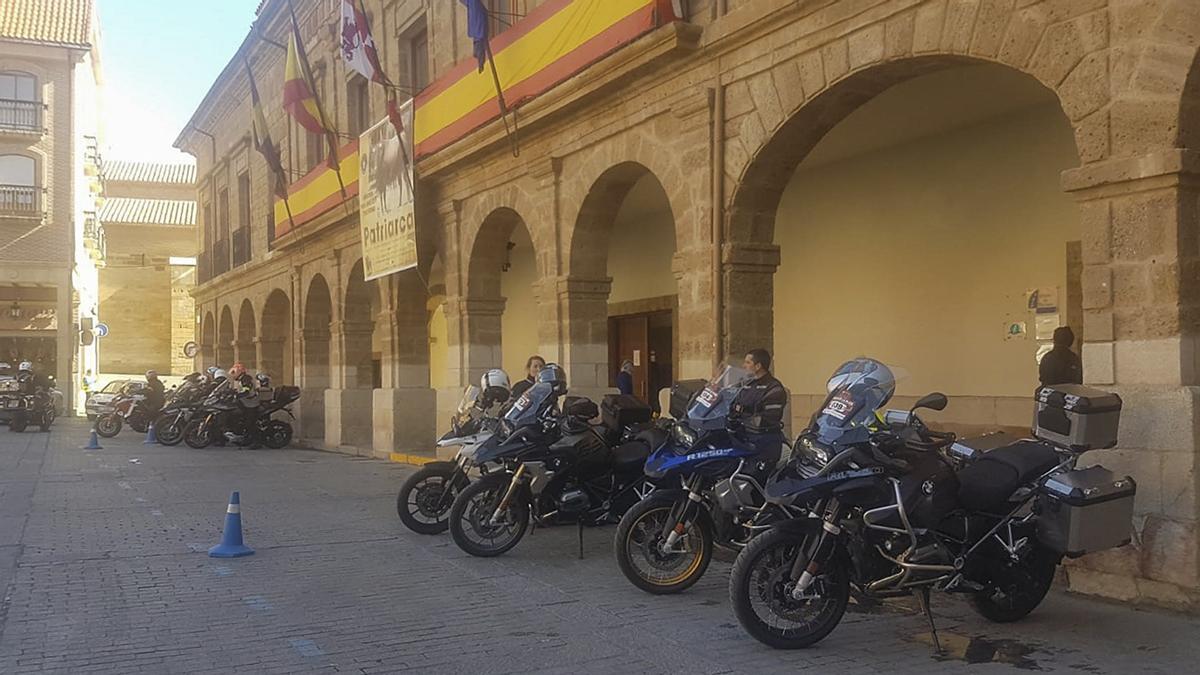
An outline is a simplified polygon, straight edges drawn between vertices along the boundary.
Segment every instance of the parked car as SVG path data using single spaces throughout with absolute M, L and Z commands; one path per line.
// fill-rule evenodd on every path
M 17 407 L 15 397 L 19 389 L 15 376 L 15 372 L 9 363 L 0 362 L 0 423 L 8 424 L 12 417 L 13 408 Z M 11 408 L 7 403 L 7 399 L 11 397 L 15 400 Z
M 132 394 L 146 386 L 144 382 L 126 379 L 110 380 L 100 391 L 89 394 L 85 402 L 85 409 L 88 420 L 94 420 L 100 416 L 113 412 L 113 402 L 122 392 Z M 128 392 L 123 391 L 128 387 Z

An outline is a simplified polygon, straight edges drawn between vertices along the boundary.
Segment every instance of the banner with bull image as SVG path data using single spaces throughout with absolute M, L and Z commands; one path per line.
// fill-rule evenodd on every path
M 360 172 L 359 183 L 359 210 L 365 279 L 370 280 L 415 267 L 417 262 L 414 192 L 415 177 L 412 162 L 412 150 L 413 102 L 409 100 L 399 106 L 404 132 L 398 136 L 394 125 L 386 117 L 360 136 L 359 151 Z

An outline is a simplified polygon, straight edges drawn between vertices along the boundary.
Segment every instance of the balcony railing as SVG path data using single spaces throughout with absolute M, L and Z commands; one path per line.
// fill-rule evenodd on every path
M 196 259 L 196 284 L 203 284 L 212 278 L 211 263 L 212 259 L 210 251 L 201 251 Z
M 234 230 L 232 238 L 232 266 L 237 267 L 245 264 L 249 262 L 251 258 L 251 245 L 250 228 L 243 227 L 238 229 Z
M 99 223 L 94 213 L 89 212 L 84 214 L 83 239 L 84 246 L 88 249 L 94 262 L 102 266 L 106 259 L 106 238 L 104 226 Z
M 211 270 L 213 278 L 229 271 L 230 267 L 230 248 L 228 239 L 221 239 L 214 243 L 211 252 Z
M 30 216 L 41 216 L 41 188 L 32 186 L 8 185 L 0 184 L 0 212 L 7 215 Z
M 30 133 L 39 133 L 43 132 L 42 121 L 42 113 L 44 106 L 41 102 L 7 99 L 0 99 L 0 130 Z

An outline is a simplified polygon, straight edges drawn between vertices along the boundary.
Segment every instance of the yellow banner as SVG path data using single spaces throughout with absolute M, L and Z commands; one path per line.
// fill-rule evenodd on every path
M 359 211 L 365 280 L 370 280 L 415 267 L 417 263 L 414 181 L 410 132 L 398 136 L 390 120 L 386 118 L 366 131 L 360 138 L 360 174 Z M 412 129 L 413 108 L 411 98 L 399 107 L 404 130 Z
M 288 187 L 289 200 L 286 206 L 282 199 L 275 199 L 274 206 L 275 238 L 279 237 L 339 205 L 344 201 L 336 172 L 322 163 Z M 359 156 L 358 141 L 353 141 L 339 148 L 341 178 L 345 188 L 345 199 L 354 198 L 359 192 Z M 289 221 L 288 206 L 292 209 Z

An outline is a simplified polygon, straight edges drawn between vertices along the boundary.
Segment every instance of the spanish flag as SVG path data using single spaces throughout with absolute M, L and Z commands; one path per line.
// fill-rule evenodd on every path
M 306 63 L 302 63 L 305 57 L 295 29 L 289 37 L 287 58 L 285 68 L 285 77 L 283 99 L 284 108 L 298 123 L 311 133 L 322 135 L 333 131 L 326 126 L 314 92 L 314 88 Z

